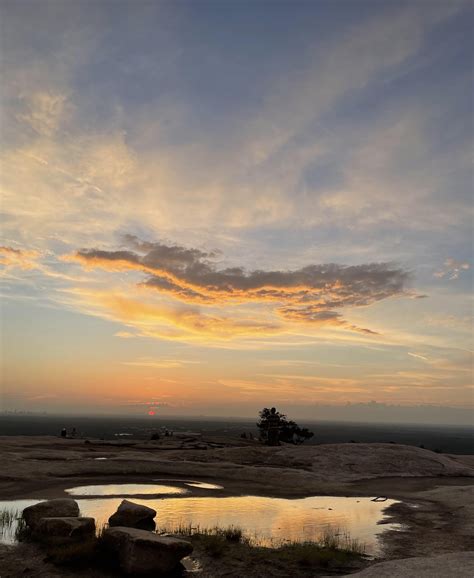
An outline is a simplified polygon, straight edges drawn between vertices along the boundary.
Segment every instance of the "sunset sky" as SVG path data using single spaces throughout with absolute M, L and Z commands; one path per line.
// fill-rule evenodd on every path
M 400 406 L 437 406 L 473 409 L 472 324 L 472 3 L 453 0 L 385 1 L 94 1 L 2 0 L 0 9 L 1 103 L 1 209 L 2 390 L 0 409 L 58 412 L 147 414 L 151 407 L 158 415 L 254 415 L 261 407 L 274 405 L 296 416 L 312 417 L 315 406 L 379 403 Z

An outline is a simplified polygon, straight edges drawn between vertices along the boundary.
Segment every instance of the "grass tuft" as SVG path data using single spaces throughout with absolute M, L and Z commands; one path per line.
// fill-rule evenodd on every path
M 245 558 L 254 557 L 260 561 L 272 559 L 287 564 L 294 564 L 311 568 L 315 567 L 344 566 L 351 563 L 365 555 L 366 547 L 362 542 L 351 538 L 349 534 L 329 525 L 317 540 L 301 542 L 280 540 L 276 539 L 267 540 L 247 536 L 241 528 L 233 526 L 223 528 L 217 527 L 207 528 L 189 525 L 179 525 L 172 528 L 162 528 L 157 532 L 161 534 L 172 534 L 190 538 L 196 547 L 212 557 L 217 558 L 231 553 L 228 549 L 238 550 L 239 554 Z
M 235 526 L 231 526 L 223 528 L 218 527 L 207 528 L 189 525 L 179 525 L 172 528 L 160 528 L 156 533 L 163 534 L 172 534 L 192 538 L 195 543 L 209 555 L 216 558 L 224 555 L 228 548 L 228 544 L 244 544 L 250 547 L 250 541 L 244 534 L 242 529 Z
M 9 528 L 19 519 L 20 515 L 19 510 L 10 510 L 6 509 L 0 511 L 0 528 Z
M 12 538 L 17 541 L 23 541 L 29 537 L 30 533 L 22 516 L 22 512 L 18 510 L 12 510 L 6 509 L 0 511 L 0 536 Z

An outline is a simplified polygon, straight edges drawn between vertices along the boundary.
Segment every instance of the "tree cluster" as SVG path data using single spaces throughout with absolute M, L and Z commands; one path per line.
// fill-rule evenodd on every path
M 298 445 L 311 438 L 315 435 L 306 428 L 299 427 L 294 421 L 288 420 L 286 415 L 277 411 L 272 412 L 269 408 L 263 408 L 259 413 L 259 420 L 256 424 L 259 430 L 259 438 L 265 443 L 269 443 L 269 434 L 270 428 L 275 421 L 273 416 L 278 416 L 278 441 Z

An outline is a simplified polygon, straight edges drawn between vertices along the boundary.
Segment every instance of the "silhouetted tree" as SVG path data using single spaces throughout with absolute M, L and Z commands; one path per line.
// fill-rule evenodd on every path
M 276 431 L 276 442 L 281 441 L 287 443 L 292 443 L 297 445 L 302 443 L 306 440 L 312 438 L 314 434 L 306 428 L 300 428 L 294 421 L 288 420 L 286 415 L 279 412 L 274 408 L 263 408 L 259 413 L 259 420 L 256 424 L 260 433 L 259 438 L 268 445 L 275 445 L 275 429 Z

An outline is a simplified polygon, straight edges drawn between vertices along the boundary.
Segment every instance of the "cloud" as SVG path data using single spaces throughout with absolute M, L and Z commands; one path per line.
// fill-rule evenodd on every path
M 16 114 L 16 120 L 28 124 L 38 135 L 49 137 L 53 136 L 57 131 L 71 106 L 66 95 L 60 93 L 49 91 L 37 91 L 24 95 L 20 95 L 20 101 L 23 105 L 23 111 Z
M 366 328 L 362 328 L 347 322 L 340 313 L 333 311 L 320 311 L 317 305 L 296 308 L 292 307 L 283 307 L 278 309 L 278 313 L 285 318 L 290 320 L 314 323 L 314 324 L 339 326 L 347 329 L 369 335 L 378 335 L 378 333 L 372 330 Z
M 420 354 L 412 352 L 407 352 L 408 355 L 415 358 L 428 362 L 429 361 L 428 358 Z
M 136 337 L 138 336 L 134 333 L 127 331 L 119 331 L 115 333 L 114 336 L 117 337 L 125 339 L 131 339 Z
M 123 365 L 151 368 L 167 369 L 184 367 L 190 364 L 197 364 L 201 362 L 196 361 L 177 359 L 156 359 L 149 357 L 142 357 L 137 360 L 131 361 L 126 361 L 122 362 Z
M 258 225 L 299 226 L 346 224 L 349 219 L 351 228 L 384 227 L 388 216 L 402 227 L 410 227 L 413 214 L 444 226 L 447 215 L 464 215 L 456 203 L 431 203 L 412 194 L 432 173 L 435 184 L 441 181 L 433 172 L 441 163 L 430 155 L 415 164 L 420 171 L 409 171 L 412 155 L 400 155 L 403 167 L 392 161 L 394 152 L 418 149 L 418 127 L 413 121 L 428 107 L 430 100 L 422 97 L 423 110 L 413 110 L 401 130 L 392 118 L 389 128 L 374 126 L 372 117 L 363 116 L 360 128 L 332 123 L 329 131 L 321 126 L 341 105 L 384 83 L 393 75 L 402 77 L 427 41 L 431 30 L 463 8 L 459 2 L 437 3 L 425 11 L 419 4 L 383 6 L 369 16 L 334 30 L 334 34 L 310 36 L 295 65 L 261 78 L 255 85 L 259 105 L 250 107 L 231 107 L 224 122 L 195 123 L 186 121 L 215 100 L 192 101 L 192 90 L 175 91 L 172 98 L 127 99 L 121 89 L 125 71 L 135 70 L 133 79 L 148 83 L 162 65 L 169 70 L 169 84 L 187 75 L 168 54 L 194 53 L 191 38 L 180 36 L 180 25 L 174 32 L 160 28 L 153 39 L 161 47 L 141 55 L 139 67 L 118 30 L 103 28 L 106 16 L 98 5 L 96 21 L 83 6 L 66 6 L 51 19 L 40 9 L 33 17 L 43 25 L 33 32 L 21 10 L 8 9 L 5 16 L 12 25 L 6 27 L 5 84 L 9 94 L 4 105 L 5 117 L 16 120 L 10 131 L 5 131 L 3 179 L 7 196 L 9 220 L 4 226 L 30 239 L 58 233 L 63 239 L 93 244 L 119 229 L 130 229 L 130 222 L 190 236 L 190 228 L 226 232 L 226 228 L 250 229 Z M 345 183 L 337 189 L 307 183 L 307 174 L 325 173 L 325 164 L 341 167 Z M 97 79 L 92 92 L 83 85 L 84 74 L 97 75 L 98 53 L 108 81 Z M 139 42 L 144 38 L 142 28 L 135 25 L 126 30 Z M 447 166 L 444 172 L 449 174 L 451 195 L 453 173 L 460 174 L 457 166 Z M 145 93 L 149 95 L 161 94 L 161 80 Z M 214 63 L 230 66 L 226 58 L 217 54 Z M 429 119 L 427 137 L 433 132 L 433 119 Z M 372 166 L 367 159 L 373 158 L 384 166 Z M 427 186 L 427 197 L 437 190 Z M 58 25 L 65 34 L 53 34 Z M 304 184 L 305 193 L 296 203 Z M 401 183 L 399 175 L 410 175 Z M 379 159 L 385 149 L 387 159 Z
M 58 398 L 58 395 L 54 394 L 41 394 L 37 395 L 30 397 L 27 398 L 28 401 L 37 401 L 54 399 Z
M 96 249 L 84 249 L 66 258 L 71 261 L 77 261 L 87 268 L 95 267 L 116 272 L 131 270 L 143 273 L 146 277 L 139 286 L 189 305 L 203 305 L 209 307 L 227 307 L 233 305 L 267 305 L 280 320 L 289 323 L 305 323 L 313 325 L 328 325 L 368 334 L 377 334 L 372 330 L 355 326 L 344 319 L 338 309 L 366 306 L 394 296 L 407 295 L 406 285 L 410 276 L 408 272 L 392 264 L 378 263 L 349 266 L 335 264 L 311 265 L 295 270 L 258 270 L 248 271 L 242 267 L 220 267 L 216 261 L 219 253 L 156 242 L 144 242 L 132 236 L 125 236 L 126 250 L 108 251 Z M 175 314 L 175 318 L 186 318 L 188 326 L 198 327 L 212 323 L 222 327 L 228 325 L 229 319 L 210 317 L 189 308 Z M 234 329 L 248 327 L 265 329 L 276 328 L 274 324 L 234 323 Z
M 7 246 L 0 246 L 0 265 L 1 265 L 7 268 L 19 268 L 25 270 L 33 269 L 38 267 L 37 261 L 40 256 L 40 252 L 33 250 L 27 250 L 17 249 Z
M 448 258 L 444 263 L 443 267 L 434 273 L 434 277 L 441 278 L 447 278 L 450 280 L 454 280 L 458 279 L 461 273 L 470 269 L 470 264 L 466 262 L 462 262 L 457 260 L 453 258 Z
M 168 402 L 160 400 L 150 400 L 146 399 L 140 400 L 132 399 L 134 400 L 126 400 L 117 404 L 123 406 L 135 407 L 136 406 L 140 407 L 145 406 L 153 406 L 154 408 L 165 407 L 172 407 L 172 405 Z
M 209 339 L 229 339 L 234 337 L 257 336 L 261 337 L 273 335 L 282 330 L 278 324 L 264 319 L 257 319 L 239 315 L 230 316 L 217 313 L 202 312 L 195 306 L 172 305 L 145 301 L 142 299 L 123 295 L 119 290 L 73 289 L 63 289 L 64 296 L 63 304 L 67 304 L 87 314 L 104 318 L 113 321 L 123 323 L 135 330 L 136 334 L 143 336 L 162 339 L 186 341 L 198 341 Z

